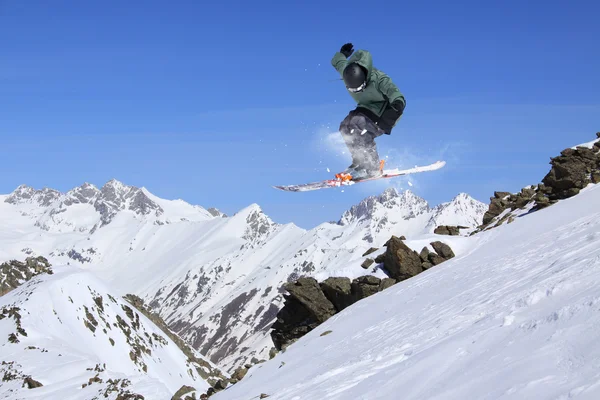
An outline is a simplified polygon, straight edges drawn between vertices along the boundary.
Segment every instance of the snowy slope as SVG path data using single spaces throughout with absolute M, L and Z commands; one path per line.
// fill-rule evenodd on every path
M 120 295 L 131 293 L 139 296 L 165 319 L 176 332 L 213 361 L 228 370 L 252 357 L 266 358 L 272 345 L 269 330 L 282 303 L 281 284 L 303 274 L 318 276 L 341 275 L 355 277 L 369 273 L 359 266 L 365 258 L 361 255 L 372 246 L 379 247 L 393 235 L 405 235 L 411 240 L 428 240 L 436 224 L 475 226 L 480 223 L 486 206 L 462 193 L 449 202 L 433 207 L 410 191 L 400 193 L 393 189 L 366 199 L 343 215 L 338 223 L 325 223 L 311 230 L 304 230 L 292 224 L 281 225 L 271 220 L 255 203 L 228 217 L 213 209 L 209 210 L 183 202 L 163 200 L 144 189 L 137 189 L 112 180 L 99 190 L 88 184 L 64 194 L 49 190 L 39 191 L 24 187 L 0 200 L 0 214 L 7 227 L 0 227 L 0 261 L 25 255 L 44 255 L 54 264 L 70 264 L 85 267 L 103 279 Z M 464 238 L 441 238 L 456 241 Z
M 472 248 L 453 259 L 359 302 L 337 314 L 265 364 L 254 366 L 241 382 L 214 396 L 214 400 L 246 400 L 264 393 L 277 400 L 346 399 L 436 399 L 600 399 L 600 260 L 600 185 L 591 185 L 576 196 L 562 201 L 551 207 L 517 219 L 511 223 L 466 239 L 472 242 Z
M 122 391 L 143 395 L 146 400 L 170 398 L 184 384 L 203 390 L 209 386 L 199 375 L 194 364 L 189 362 L 186 355 L 155 325 L 126 302 L 110 294 L 106 286 L 90 273 L 74 267 L 54 268 L 54 275 L 40 275 L 0 298 L 0 337 L 3 341 L 0 346 L 0 373 L 12 375 L 12 379 L 0 385 L 0 398 L 47 399 L 90 399 L 115 387 L 108 381 L 119 379 Z M 22 387 L 26 376 L 44 385 L 33 390 Z M 117 390 L 110 398 L 119 395 Z M 125 378 L 131 384 L 123 384 Z M 91 377 L 94 381 L 86 386 Z

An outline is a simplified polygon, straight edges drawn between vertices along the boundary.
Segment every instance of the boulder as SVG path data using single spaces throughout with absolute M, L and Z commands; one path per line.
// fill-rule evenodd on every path
M 382 291 L 392 286 L 396 283 L 396 280 L 392 278 L 383 278 L 380 283 L 379 287 L 379 291 Z
M 324 294 L 334 306 L 337 311 L 341 311 L 353 303 L 354 301 L 352 294 L 351 279 L 344 277 L 330 277 L 321 283 L 320 286 Z
M 566 149 L 562 151 L 560 156 L 551 158 L 551 162 L 552 168 L 542 180 L 543 184 L 553 190 L 549 194 L 550 200 L 558 200 L 568 198 L 575 195 L 592 181 L 590 176 L 595 172 L 600 172 L 600 156 L 593 150 L 586 147 L 578 147 L 575 149 Z
M 443 226 L 439 226 L 434 229 L 434 234 L 445 235 L 455 236 L 459 235 L 460 226 L 455 226 L 441 225 Z
M 362 256 L 364 257 L 378 250 L 378 248 L 372 247 L 366 251 Z
M 375 261 L 371 258 L 367 258 L 366 261 L 365 259 L 361 265 L 361 267 L 364 269 L 368 269 Z
M 433 248 L 434 248 L 435 252 L 445 260 L 455 257 L 455 255 L 450 246 L 444 243 L 439 241 L 437 241 L 430 243 Z
M 438 265 L 444 262 L 446 260 L 445 259 L 436 253 L 432 252 L 431 251 L 428 255 L 428 262 L 433 266 Z
M 404 280 L 416 275 L 423 271 L 421 264 L 422 262 L 418 253 L 411 249 L 399 238 L 392 236 L 392 238 L 388 241 L 383 263 L 390 276 L 398 281 Z
M 24 380 L 24 385 L 27 386 L 28 389 L 32 389 L 41 387 L 44 386 L 40 382 L 35 380 L 30 377 L 26 377 Z
M 303 304 L 319 323 L 322 323 L 336 313 L 335 307 L 325 296 L 318 283 L 314 278 L 306 277 L 301 277 L 297 281 L 285 285 L 285 289 L 302 304 Z
M 271 327 L 272 331 L 270 333 L 274 346 L 277 351 L 281 351 L 309 332 L 320 324 L 304 305 L 294 297 L 288 295 L 284 295 L 284 304 L 282 308 L 277 314 L 275 323 Z
M 370 296 L 380 291 L 381 280 L 374 276 L 364 276 L 357 278 L 352 281 L 352 293 L 354 297 L 357 301 Z
M 231 376 L 232 378 L 239 382 L 241 380 L 244 378 L 248 371 L 250 366 L 246 366 L 242 367 L 239 367 L 235 370 Z

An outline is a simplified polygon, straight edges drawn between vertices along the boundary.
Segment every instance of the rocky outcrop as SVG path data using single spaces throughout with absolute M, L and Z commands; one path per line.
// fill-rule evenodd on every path
M 47 274 L 54 274 L 47 259 L 41 256 L 37 257 L 29 257 L 23 262 L 14 260 L 0 264 L 0 296 L 2 296 L 38 275 L 46 273 Z
M 490 198 L 489 208 L 485 214 L 481 225 L 472 234 L 476 233 L 489 228 L 512 222 L 518 213 L 523 213 L 526 209 L 531 212 L 545 208 L 559 201 L 576 195 L 590 183 L 600 183 L 600 139 L 588 147 L 582 146 L 564 149 L 559 156 L 551 158 L 550 164 L 553 166 L 540 183 L 523 188 L 519 193 L 501 192 L 494 192 L 494 196 Z M 595 135 L 600 138 L 600 132 Z
M 439 241 L 430 243 L 433 251 L 426 247 L 419 253 L 409 248 L 400 237 L 393 236 L 386 242 L 386 252 L 378 256 L 374 262 L 382 263 L 390 277 L 382 279 L 369 275 L 365 275 L 352 280 L 346 277 L 330 277 L 319 283 L 314 278 L 303 277 L 294 282 L 286 284 L 283 288 L 289 293 L 284 295 L 284 305 L 277 315 L 276 321 L 272 326 L 271 336 L 276 350 L 281 351 L 312 330 L 335 314 L 361 300 L 386 289 L 401 281 L 416 275 L 455 256 L 449 245 Z
M 390 278 L 381 279 L 377 277 L 367 275 L 351 280 L 346 277 L 331 277 L 319 283 L 313 278 L 301 278 L 296 282 L 284 286 L 290 294 L 284 296 L 285 302 L 283 307 L 278 314 L 276 322 L 272 326 L 271 336 L 277 350 L 282 350 L 318 326 L 322 322 L 356 302 L 392 286 L 396 281 Z
M 578 194 L 581 189 L 585 188 L 588 184 L 592 182 L 592 175 L 600 172 L 600 148 L 597 146 L 591 148 L 583 147 L 578 147 L 574 149 L 569 148 L 562 151 L 560 156 L 551 159 L 552 168 L 549 172 L 541 181 L 547 187 L 546 194 L 550 200 L 558 200 L 568 198 Z
M 421 264 L 422 262 L 418 253 L 408 247 L 402 240 L 403 239 L 393 236 L 386 244 L 387 248 L 383 258 L 383 263 L 390 276 L 398 281 L 404 280 L 416 275 L 423 271 Z
M 437 227 L 434 230 L 434 234 L 444 235 L 457 236 L 460 234 L 460 229 L 467 229 L 467 227 L 461 226 L 442 225 Z

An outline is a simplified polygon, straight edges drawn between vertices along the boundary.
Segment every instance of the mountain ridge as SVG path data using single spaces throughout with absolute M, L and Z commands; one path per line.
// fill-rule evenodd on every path
M 292 223 L 282 224 L 273 221 L 257 203 L 252 203 L 229 216 L 178 200 L 162 200 L 144 188 L 139 190 L 112 179 L 101 190 L 88 183 L 68 191 L 68 196 L 47 190 L 55 196 L 53 202 L 31 203 L 42 197 L 22 187 L 22 201 L 0 202 L 0 212 L 15 229 L 5 234 L 16 244 L 0 250 L 0 258 L 21 254 L 46 256 L 55 264 L 75 264 L 92 271 L 112 285 L 119 295 L 132 294 L 138 296 L 178 334 L 213 362 L 222 363 L 230 370 L 246 359 L 266 357 L 271 347 L 269 327 L 283 301 L 280 285 L 302 275 L 344 274 L 355 277 L 364 272 L 362 253 L 370 247 L 382 245 L 392 234 L 412 236 L 432 231 L 427 225 L 436 208 L 411 192 L 385 191 L 374 200 L 367 199 L 353 209 L 365 208 L 366 214 L 347 214 L 347 224 L 324 223 L 312 229 L 303 229 Z M 136 192 L 162 209 L 163 216 L 156 218 L 156 207 L 147 207 L 148 213 L 132 211 L 129 206 L 135 203 Z M 108 222 L 102 225 L 95 204 L 103 199 Z M 484 213 L 473 207 L 473 220 L 481 219 Z M 31 238 L 35 231 L 49 233 Z M 452 223 L 448 217 L 442 217 L 439 222 Z M 451 200 L 443 209 L 455 206 Z M 31 226 L 32 215 L 38 226 Z M 74 202 L 65 206 L 65 198 Z M 24 232 L 25 236 L 14 235 L 19 231 Z

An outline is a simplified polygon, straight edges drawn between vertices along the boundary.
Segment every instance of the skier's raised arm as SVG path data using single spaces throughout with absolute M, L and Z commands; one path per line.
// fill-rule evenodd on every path
M 341 48 L 339 52 L 336 52 L 331 61 L 332 64 L 337 71 L 342 75 L 344 70 L 347 65 L 347 58 L 354 52 L 352 43 L 345 43 Z

